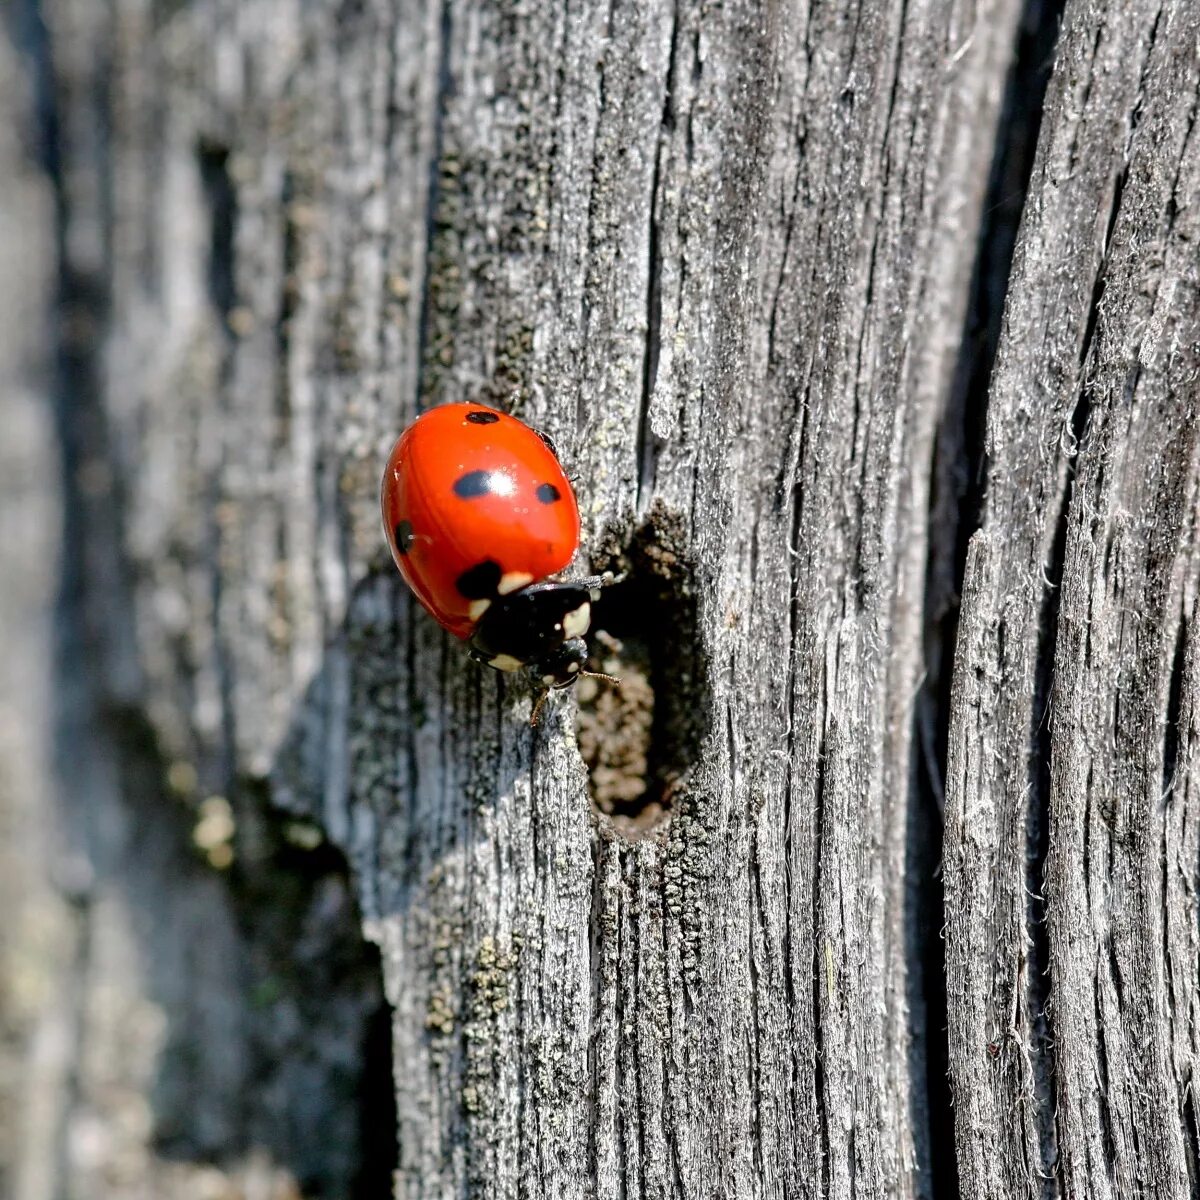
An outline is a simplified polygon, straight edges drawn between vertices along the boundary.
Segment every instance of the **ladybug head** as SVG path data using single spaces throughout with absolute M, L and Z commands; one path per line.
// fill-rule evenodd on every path
M 535 670 L 547 688 L 563 688 L 573 685 L 584 671 L 584 665 L 588 656 L 587 644 L 582 637 L 573 637 L 566 640 L 540 657 L 535 665 Z

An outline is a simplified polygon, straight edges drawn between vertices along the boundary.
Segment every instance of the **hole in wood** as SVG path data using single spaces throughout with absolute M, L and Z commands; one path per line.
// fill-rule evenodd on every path
M 603 565 L 625 575 L 594 603 L 588 669 L 617 677 L 621 686 L 586 677 L 578 682 L 577 740 L 588 771 L 593 807 L 630 838 L 658 832 L 669 819 L 674 796 L 697 758 L 706 730 L 707 666 L 698 631 L 694 571 L 672 535 L 674 524 L 659 511 L 637 531 L 626 550 Z

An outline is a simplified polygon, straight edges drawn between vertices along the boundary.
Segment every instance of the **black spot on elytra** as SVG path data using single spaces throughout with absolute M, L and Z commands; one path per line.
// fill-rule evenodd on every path
M 468 499 L 478 498 L 489 494 L 491 490 L 491 472 L 484 470 L 475 470 L 465 474 L 455 481 L 453 488 L 454 492 L 461 498 Z
M 538 486 L 535 493 L 538 500 L 544 504 L 551 504 L 561 500 L 561 495 L 558 489 L 553 484 L 547 483 L 543 483 Z
M 456 589 L 466 598 L 471 600 L 489 599 L 496 595 L 502 572 L 499 564 L 492 560 L 484 560 L 461 574 L 456 581 Z
M 539 430 L 535 430 L 537 435 L 557 459 L 558 457 L 558 452 L 554 442 L 550 436 Z
M 407 554 L 415 538 L 415 534 L 409 520 L 405 519 L 397 523 L 394 529 L 395 544 L 398 552 L 402 556 Z
M 499 421 L 499 415 L 493 412 L 484 410 L 475 410 L 467 414 L 466 420 L 471 423 L 481 425 L 488 425 Z

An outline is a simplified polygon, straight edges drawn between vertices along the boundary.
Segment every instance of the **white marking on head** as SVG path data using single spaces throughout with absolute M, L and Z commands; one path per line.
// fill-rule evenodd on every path
M 542 683 L 549 687 L 553 687 L 557 682 L 555 675 L 542 675 Z
M 470 618 L 474 621 L 478 621 L 488 609 L 491 603 L 490 599 L 476 599 L 470 603 L 468 610 Z
M 577 673 L 580 669 L 580 663 L 573 661 L 568 663 L 566 669 L 568 673 L 572 674 Z
M 525 572 L 513 571 L 504 574 L 500 579 L 497 590 L 502 595 L 508 595 L 533 582 L 533 575 Z
M 488 665 L 494 669 L 507 672 L 512 672 L 520 669 L 526 664 L 512 656 L 505 654 L 500 654 L 488 660 Z
M 564 615 L 562 623 L 565 637 L 569 639 L 583 636 L 588 630 L 590 626 L 590 605 L 586 600 L 580 606 Z
M 599 601 L 601 597 L 601 590 L 598 588 L 593 588 L 589 590 L 590 597 L 593 602 Z

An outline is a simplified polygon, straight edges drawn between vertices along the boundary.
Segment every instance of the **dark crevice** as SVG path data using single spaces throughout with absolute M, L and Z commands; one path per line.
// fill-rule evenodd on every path
M 1045 891 L 1045 870 L 1050 838 L 1052 779 L 1052 740 L 1051 715 L 1060 595 L 1067 544 L 1071 488 L 1068 481 L 1061 492 L 1053 526 L 1054 536 L 1044 574 L 1047 581 L 1039 607 L 1031 713 L 1028 806 L 1025 816 L 1025 920 L 1027 940 L 1024 1001 L 1029 1018 L 1029 1069 L 1040 1162 L 1032 1164 L 1033 1176 L 1040 1180 L 1044 1196 L 1056 1196 L 1061 1186 L 1054 1074 L 1055 1035 L 1052 1018 L 1049 932 Z M 1081 394 L 1071 417 L 1071 456 L 1076 453 L 1086 433 L 1091 407 L 1087 394 Z
M 779 260 L 779 268 L 774 285 L 767 324 L 766 353 L 767 369 L 773 373 L 779 369 L 780 357 L 776 346 L 777 330 L 780 304 L 788 281 L 792 242 L 799 205 L 800 190 L 803 177 L 801 172 L 796 170 L 790 202 L 784 206 L 786 220 Z M 776 483 L 776 506 L 781 508 L 784 495 L 788 461 L 786 454 L 781 461 L 781 472 Z M 803 162 L 806 150 L 806 134 L 802 132 L 798 137 L 794 155 L 797 162 Z M 795 413 L 787 428 L 794 428 L 796 423 Z
M 1163 797 L 1170 797 L 1173 792 L 1180 745 L 1180 724 L 1184 679 L 1186 664 L 1186 650 L 1188 623 L 1186 616 L 1181 615 L 1177 627 L 1169 680 L 1164 733 L 1162 791 Z
M 602 960 L 604 939 L 609 936 L 601 904 L 603 895 L 601 876 L 604 856 L 611 852 L 602 839 L 592 838 L 591 842 L 592 864 L 591 906 L 588 919 L 589 943 L 589 976 L 592 1019 L 604 1011 L 603 998 L 604 964 Z M 587 1124 L 588 1168 L 593 1178 L 598 1172 L 600 1140 L 608 1132 L 602 1128 L 599 1091 L 599 1039 L 594 1030 L 587 1040 L 588 1119 Z
M 623 1038 L 624 1048 L 631 1061 L 632 1087 L 621 1090 L 632 1092 L 629 1103 L 634 1114 L 635 1128 L 636 1178 L 638 1182 L 637 1196 L 643 1197 L 647 1195 L 646 1173 L 650 1158 L 646 1148 L 646 1118 L 653 1109 L 646 1095 L 646 1064 L 640 1052 L 638 1039 Z M 638 1001 L 644 986 L 641 969 L 642 957 L 638 936 L 639 924 L 627 909 L 629 941 L 635 943 L 628 948 L 628 958 L 632 971 L 622 973 L 633 977 L 628 984 L 631 994 L 630 1012 L 637 1013 L 640 1007 Z M 623 1193 L 627 1192 L 626 1172 L 622 1172 L 621 1184 Z M 621 1027 L 626 1027 L 626 1020 L 622 1017 Z
M 970 538 L 981 526 L 988 476 L 986 440 L 988 394 L 1000 339 L 1016 241 L 1030 182 L 1064 0 L 1025 0 L 998 121 L 996 141 L 983 207 L 959 355 L 947 408 L 937 431 L 930 505 L 930 545 L 925 602 L 925 640 L 927 675 L 916 709 L 915 744 L 920 748 L 915 779 L 927 816 L 909 832 L 918 841 L 940 827 L 948 746 L 953 655 L 958 633 L 959 605 Z M 910 927 L 921 944 L 921 996 L 925 1013 L 927 1048 L 924 1098 L 913 1106 L 927 1125 L 917 1125 L 918 1158 L 927 1160 L 931 1200 L 956 1200 L 960 1194 L 953 1131 L 954 1114 L 950 1084 L 945 949 L 941 934 L 947 920 L 942 875 L 915 844 L 909 860 L 925 873 L 911 900 Z M 1036 804 L 1030 834 L 1030 892 L 1039 897 L 1046 815 Z M 1033 971 L 1035 989 L 1045 989 L 1045 936 Z M 1036 919 L 1031 932 L 1039 933 L 1042 902 L 1036 899 Z M 1045 1112 L 1052 1125 L 1052 1105 Z
M 642 387 L 637 436 L 638 476 L 634 510 L 641 514 L 654 490 L 657 445 L 649 425 L 649 409 L 656 381 L 661 349 L 662 295 L 662 259 L 658 211 L 662 162 L 666 138 L 674 128 L 674 91 L 679 23 L 677 8 L 673 13 L 667 61 L 668 67 L 660 129 L 656 132 L 657 142 L 649 196 L 649 224 L 647 246 L 646 350 L 644 358 Z
M 1096 1066 L 1099 1085 L 1096 1092 L 1097 1112 L 1101 1141 L 1103 1148 L 1103 1160 L 1110 1182 L 1114 1182 L 1114 1168 L 1118 1158 L 1109 1102 L 1110 1082 L 1107 1053 L 1103 1033 L 1105 1022 L 1100 999 L 1103 989 L 1101 981 L 1097 976 L 1094 982 L 1094 1010 L 1096 1033 Z
M 796 548 L 802 521 L 802 490 L 794 484 L 791 490 L 792 510 L 788 536 L 789 586 L 787 643 L 789 649 L 785 682 L 786 739 L 782 806 L 784 861 L 785 871 L 792 872 L 796 841 L 793 822 L 793 794 L 795 780 L 797 637 L 799 617 L 800 577 Z M 793 954 L 793 905 L 790 898 L 784 906 L 783 946 L 783 979 L 788 1012 L 798 1012 L 799 981 Z M 795 1065 L 787 1074 L 789 1082 L 789 1100 L 794 1108 L 796 1102 Z M 801 425 L 797 462 L 803 462 L 804 438 L 807 425 L 805 420 Z M 777 509 L 781 504 L 780 487 L 777 483 L 775 502 Z M 795 1054 L 798 1059 L 803 1052 L 798 1047 Z
M 1195 1091 L 1196 1081 L 1191 1078 L 1184 1087 L 1181 1107 L 1184 1125 L 1184 1144 L 1189 1184 L 1189 1195 L 1192 1200 L 1200 1200 L 1200 1129 L 1198 1129 L 1195 1102 Z
M 50 681 L 53 690 L 49 714 L 56 824 L 61 828 L 62 847 L 56 860 L 46 864 L 48 876 L 64 903 L 70 927 L 71 957 L 55 981 L 63 993 L 54 999 L 65 1009 L 71 1045 L 77 1048 L 64 1070 L 59 1099 L 62 1114 L 77 1115 L 83 1102 L 88 992 L 94 966 L 96 874 L 91 848 L 98 820 L 91 778 L 102 764 L 92 712 L 94 674 L 107 648 L 102 631 L 95 626 L 86 584 L 93 555 L 108 548 L 110 505 L 90 503 L 85 481 L 97 465 L 97 448 L 108 435 L 99 403 L 102 376 L 100 332 L 108 318 L 111 298 L 104 276 L 79 268 L 70 255 L 69 227 L 71 196 L 63 166 L 65 145 L 52 39 L 38 0 L 17 0 L 0 14 L 30 79 L 35 159 L 47 178 L 53 207 L 55 340 L 50 351 L 49 403 L 57 448 L 61 492 L 60 549 L 52 629 Z M 52 1163 L 59 1187 L 72 1176 L 71 1123 L 60 1118 L 53 1133 Z M 13 1163 L 0 1168 L 0 1182 L 7 1183 Z
M 1135 100 L 1131 110 L 1129 136 L 1126 149 L 1126 160 L 1129 156 L 1129 148 L 1142 117 L 1144 103 L 1154 61 L 1153 54 L 1158 38 L 1163 15 L 1163 5 L 1156 11 L 1147 36 L 1142 68 L 1139 77 Z
M 60 134 L 52 64 L 49 31 L 42 14 L 40 0 L 14 0 L 0 9 L 0 26 L 9 37 L 16 50 L 19 64 L 28 73 L 30 127 L 21 129 L 22 136 L 32 139 L 31 158 L 52 182 L 61 181 Z M 60 203 L 64 197 L 55 194 L 55 203 Z
M 761 1178 L 767 1169 L 763 1152 L 762 1118 L 763 1076 L 761 1044 L 764 1037 L 764 1023 L 760 995 L 760 970 L 754 935 L 761 937 L 763 946 L 770 947 L 770 929 L 764 914 L 771 911 L 770 897 L 765 893 L 760 857 L 761 827 L 756 827 L 751 840 L 749 915 L 746 952 L 749 974 L 753 1036 L 749 1047 L 752 1148 L 755 1168 Z M 731 745 L 734 733 L 731 714 L 727 737 Z M 768 1071 L 768 1086 L 776 1086 L 772 1073 Z M 780 973 L 785 977 L 787 972 L 785 963 Z
M 649 411 L 657 374 L 661 345 L 661 323 L 662 309 L 661 286 L 662 266 L 657 215 L 654 211 L 659 181 L 659 166 L 657 160 L 651 187 L 651 211 L 648 249 L 647 326 L 641 401 L 639 408 L 636 451 L 638 470 L 635 501 L 635 511 L 641 514 L 646 500 L 653 494 L 657 449 L 649 423 Z
M 881 168 L 881 179 L 886 180 L 890 171 L 888 152 L 889 134 L 899 92 L 905 45 L 905 30 L 908 12 L 908 0 L 900 0 L 899 11 L 896 18 L 897 30 L 896 44 L 893 59 L 893 69 L 886 111 L 882 127 L 884 132 L 883 161 Z
M 1084 389 L 1078 397 L 1069 422 L 1070 436 L 1070 452 L 1067 464 L 1073 468 L 1075 458 L 1089 428 L 1093 404 L 1090 391 Z M 1060 537 L 1067 518 L 1070 492 L 1069 486 L 1064 492 L 1057 515 L 1056 537 Z M 1062 548 L 1056 544 L 1051 554 L 1051 563 L 1061 567 L 1062 561 L 1059 555 Z M 1053 585 L 1057 587 L 1059 576 L 1049 576 Z
M 1050 952 L 1044 877 L 1050 835 L 1052 736 L 1050 715 L 1058 625 L 1058 609 L 1067 538 L 1070 487 L 1065 487 L 1062 494 L 1051 555 L 1044 573 L 1050 584 L 1043 591 L 1039 614 L 1030 731 L 1032 754 L 1029 770 L 1029 799 L 1026 817 L 1025 880 L 1027 949 L 1026 1000 L 1030 1024 L 1029 1059 L 1041 1162 L 1035 1168 L 1047 1196 L 1055 1194 L 1054 1182 L 1058 1163 L 1051 1007 Z M 1081 437 L 1085 426 L 1088 407 L 1082 398 L 1074 411 Z
M 589 781 L 594 807 L 631 838 L 662 828 L 693 763 L 700 760 L 711 699 L 707 659 L 699 643 L 699 618 L 694 567 L 682 549 L 681 526 L 659 505 L 628 542 L 604 563 L 622 573 L 618 581 L 604 589 L 593 606 L 588 670 L 614 676 L 621 682 L 616 687 L 601 679 L 583 678 L 576 686 L 579 702 L 576 725 L 581 754 L 589 770 Z
M 1166 208 L 1166 221 L 1168 233 L 1173 228 L 1180 209 L 1179 186 L 1185 163 L 1190 161 L 1190 145 L 1200 107 L 1200 90 L 1198 90 L 1189 111 L 1185 130 L 1180 143 L 1181 151 L 1176 167 Z
M 291 326 L 298 307 L 300 296 L 299 272 L 301 256 L 301 228 L 295 216 L 295 202 L 297 198 L 296 177 L 289 171 L 285 173 L 280 199 L 281 207 L 284 215 L 281 254 L 282 289 L 275 327 L 278 381 L 276 411 L 280 423 L 279 444 L 281 451 L 286 447 L 288 427 L 291 419 L 291 397 L 288 372 L 291 356 Z
M 1128 167 L 1124 165 L 1115 178 L 1106 226 L 1101 257 L 1097 268 L 1088 310 L 1088 316 L 1079 354 L 1080 367 L 1086 367 L 1102 305 L 1107 273 L 1107 258 L 1127 179 Z
M 1120 959 L 1114 938 L 1110 935 L 1105 940 L 1104 946 L 1114 990 L 1117 1008 L 1121 1011 L 1128 1011 L 1124 981 L 1121 969 Z
M 814 1074 L 813 1087 L 817 1105 L 821 1150 L 821 1186 L 819 1195 L 829 1194 L 830 1177 L 831 1141 L 829 1127 L 829 1108 L 823 1069 L 824 1049 L 824 1033 L 821 1009 L 821 978 L 824 967 L 822 956 L 821 886 L 822 844 L 825 815 L 826 757 L 826 742 L 823 735 L 818 747 L 814 786 L 813 844 L 814 852 L 811 866 L 812 884 L 812 922 L 814 953 L 811 982 L 812 1024 L 814 1042 L 813 1065 Z
M 958 362 L 945 417 L 939 428 L 933 493 L 931 500 L 934 533 L 930 584 L 933 622 L 950 617 L 955 627 L 935 640 L 952 649 L 956 636 L 957 605 L 970 537 L 979 528 L 987 482 L 986 425 L 988 393 L 1000 337 L 1014 250 L 1033 165 L 1056 37 L 1064 0 L 1027 0 L 999 119 L 997 140 L 984 202 Z M 949 672 L 940 677 L 945 692 L 937 706 L 945 713 L 948 704 Z M 945 761 L 945 738 L 939 742 L 939 760 Z
M 427 181 L 424 263 L 424 278 L 418 322 L 418 340 L 416 350 L 416 394 L 414 398 L 416 412 L 421 412 L 425 406 L 428 383 L 427 370 L 431 347 L 437 286 L 436 280 L 437 252 L 441 224 L 439 211 L 442 201 L 442 173 L 445 144 L 445 112 L 447 101 L 453 91 L 453 79 L 450 69 L 450 56 L 452 29 L 450 5 L 444 1 L 441 10 L 437 51 L 437 81 L 432 119 L 432 144 Z
M 944 982 L 946 977 L 944 891 L 937 848 L 940 843 L 944 799 L 938 769 L 927 752 L 914 755 L 915 787 L 932 802 L 909 807 L 906 862 L 908 919 L 906 923 L 909 960 L 918 966 L 909 976 L 908 987 L 914 1023 L 910 1060 L 914 1091 L 910 1104 L 912 1125 L 918 1135 L 925 1130 L 926 1184 L 919 1194 L 923 1200 L 945 1200 L 959 1196 L 953 1128 L 947 1117 L 951 1107 L 947 1029 L 948 1017 Z
M 210 302 L 224 324 L 227 320 L 236 303 L 235 241 L 238 214 L 237 191 L 229 172 L 229 148 L 203 139 L 197 147 L 197 161 L 201 182 L 209 212 L 209 254 L 207 281 Z
M 362 1074 L 358 1092 L 359 1164 L 351 1182 L 353 1200 L 370 1200 L 390 1194 L 399 1160 L 398 1125 L 393 1037 L 393 1013 L 390 1005 L 382 1000 L 364 1022 L 362 1044 Z M 382 979 L 382 963 L 377 949 L 363 942 L 364 966 L 367 973 Z
M 624 915 L 618 902 L 608 937 L 612 947 L 612 960 L 616 967 L 612 990 L 613 1008 L 611 1017 L 613 1033 L 612 1057 L 613 1069 L 613 1142 L 618 1190 L 616 1200 L 628 1200 L 628 1184 L 630 1172 L 628 1157 L 629 1128 L 626 1113 L 626 1069 L 625 1056 L 628 1040 L 621 1035 L 625 1026 L 624 981 L 621 971 L 625 927 L 622 919 Z M 623 875 L 623 864 L 618 861 L 618 874 Z
M 595 262 L 600 236 L 597 230 L 598 212 L 601 202 L 602 176 L 600 161 L 603 152 L 601 144 L 606 119 L 609 115 L 607 104 L 608 99 L 607 58 L 613 44 L 614 12 L 615 0 L 609 0 L 606 11 L 605 28 L 602 44 L 605 49 L 596 62 L 596 108 L 592 136 L 589 189 L 586 217 L 584 223 L 586 258 L 589 262 Z M 584 284 L 579 293 L 578 327 L 585 338 L 591 333 L 591 302 L 588 285 L 589 277 L 585 275 Z M 575 427 L 577 434 L 583 435 L 590 425 L 585 400 L 585 388 L 575 387 Z

